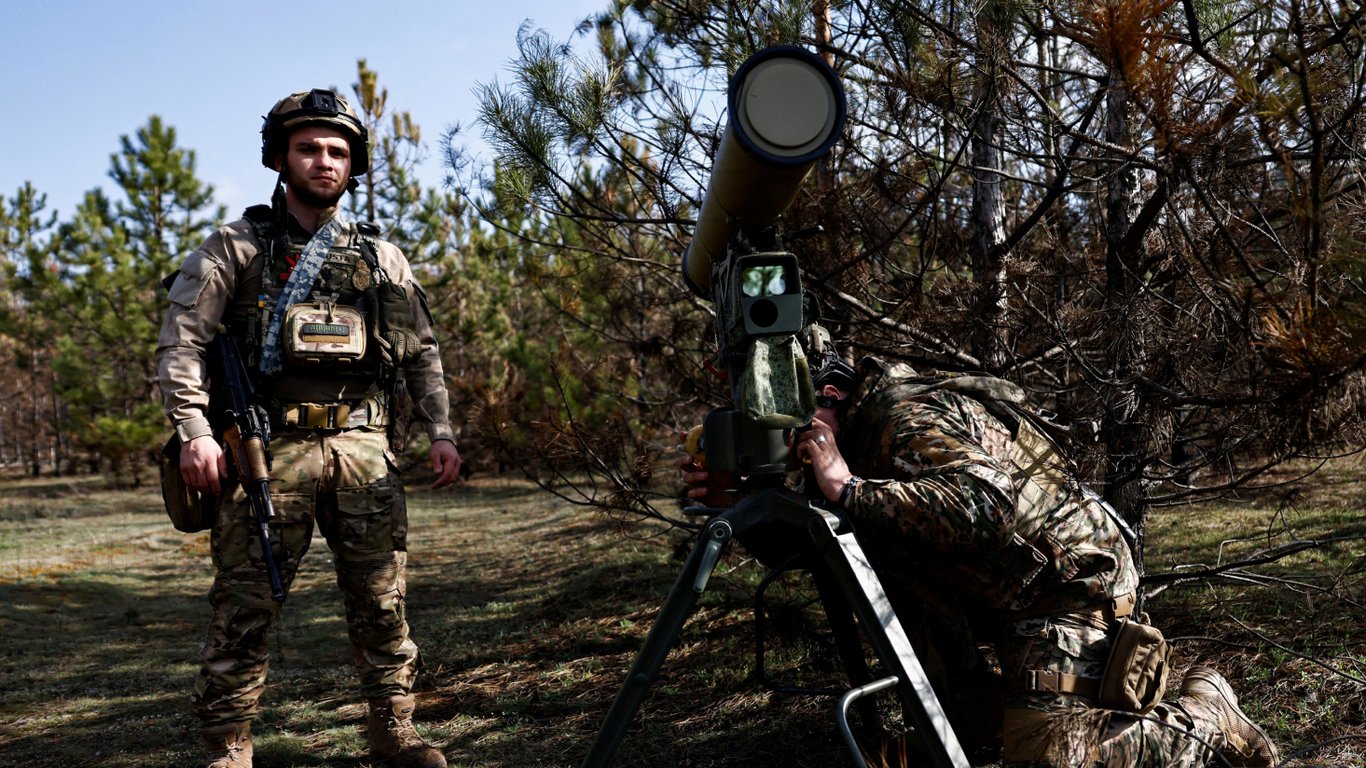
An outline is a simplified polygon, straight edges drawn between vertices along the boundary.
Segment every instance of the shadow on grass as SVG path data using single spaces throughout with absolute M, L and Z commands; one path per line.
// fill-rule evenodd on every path
M 413 493 L 408 610 L 414 638 L 424 653 L 417 716 L 419 730 L 442 748 L 452 765 L 492 768 L 578 765 L 589 749 L 679 570 L 692 534 L 633 528 L 634 539 L 621 536 L 620 523 L 516 486 L 445 494 Z M 200 765 L 197 725 L 189 710 L 189 694 L 208 617 L 205 599 L 211 576 L 202 542 L 146 535 L 144 526 L 114 557 L 0 584 L 0 766 L 155 768 Z M 830 699 L 774 695 L 754 683 L 750 599 L 756 569 L 735 553 L 717 572 L 629 728 L 612 766 L 707 766 L 809 768 L 850 764 L 836 731 Z M 272 668 L 257 729 L 257 764 L 273 768 L 331 766 L 370 768 L 342 611 L 327 545 L 315 538 L 271 640 Z M 1270 663 L 1257 638 L 1223 627 L 1246 651 L 1183 641 L 1181 650 L 1216 662 L 1226 670 L 1266 675 L 1258 690 L 1294 683 L 1314 695 L 1345 701 L 1360 689 L 1321 681 L 1291 658 Z M 838 666 L 816 646 L 792 646 L 778 677 L 838 676 Z M 1209 606 L 1192 606 L 1172 627 L 1195 634 L 1211 634 Z M 1319 630 L 1317 640 L 1359 649 L 1360 632 Z M 1286 604 L 1286 622 L 1301 616 L 1331 627 L 1331 617 Z M 1338 703 L 1337 714 L 1344 730 L 1359 729 L 1361 712 Z M 1310 527 L 1332 529 L 1333 521 L 1314 518 Z
M 513 517 L 491 527 L 518 546 L 492 555 L 487 547 L 472 546 L 469 559 L 444 550 L 413 575 L 413 623 L 425 653 L 441 662 L 428 674 L 421 699 L 426 719 L 447 724 L 447 753 L 455 763 L 488 766 L 577 766 L 589 748 L 683 563 L 674 557 L 680 541 L 690 546 L 692 535 L 688 531 L 634 541 L 617 535 L 618 524 L 603 517 L 557 511 L 540 518 Z M 727 577 L 718 574 L 666 662 L 622 744 L 614 765 L 827 766 L 845 761 L 834 725 L 832 701 L 773 697 L 750 680 L 753 653 L 748 591 L 727 587 Z M 427 581 L 441 585 L 437 594 L 422 590 Z
M 672 559 L 675 537 L 638 542 L 618 536 L 618 524 L 516 487 L 434 498 L 416 494 L 408 615 L 426 666 L 419 683 L 419 728 L 444 748 L 453 765 L 510 766 L 576 765 L 585 753 L 680 565 Z M 201 752 L 188 700 L 208 617 L 205 596 L 212 576 L 201 546 L 140 539 L 95 563 L 57 568 L 0 583 L 0 765 L 107 766 L 138 768 L 198 765 Z M 258 764 L 273 766 L 369 766 L 342 611 L 327 546 L 315 538 L 270 641 L 273 665 L 255 733 Z M 744 687 L 743 672 L 717 673 L 732 663 L 703 646 L 735 632 L 731 612 L 744 606 L 717 587 L 665 669 L 628 741 L 618 765 L 662 765 L 657 745 L 686 741 L 678 759 L 693 765 L 714 764 L 711 754 L 731 765 L 780 765 L 769 759 L 745 762 L 763 731 L 763 724 L 725 711 L 696 694 L 700 683 L 720 701 Z M 695 710 L 705 724 L 695 730 L 670 723 L 683 711 Z M 91 525 L 98 525 L 98 500 L 90 500 Z

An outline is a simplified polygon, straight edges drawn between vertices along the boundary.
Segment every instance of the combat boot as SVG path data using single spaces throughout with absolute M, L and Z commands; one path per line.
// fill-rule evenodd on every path
M 249 721 L 212 726 L 205 726 L 201 733 L 208 755 L 209 761 L 206 768 L 251 768 L 253 752 Z
M 414 708 L 414 696 L 403 695 L 369 700 L 368 735 L 372 757 L 388 761 L 399 768 L 446 768 L 447 763 L 441 752 L 424 741 L 417 733 L 412 720 Z
M 1208 714 L 1225 737 L 1226 742 L 1220 754 L 1235 768 L 1270 768 L 1278 764 L 1279 758 L 1278 750 L 1268 735 L 1239 709 L 1236 696 L 1224 678 L 1211 668 L 1200 666 L 1191 669 L 1186 675 L 1180 690 L 1180 702 Z

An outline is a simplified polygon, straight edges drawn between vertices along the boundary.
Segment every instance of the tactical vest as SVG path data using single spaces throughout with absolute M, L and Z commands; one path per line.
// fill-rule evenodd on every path
M 357 245 L 349 246 L 334 245 L 329 249 L 312 288 L 300 304 L 317 303 L 323 308 L 302 329 L 324 339 L 327 332 L 345 333 L 345 329 L 326 321 L 326 308 L 335 306 L 355 310 L 364 320 L 365 349 L 358 359 L 331 359 L 323 355 L 301 362 L 298 356 L 285 355 L 285 371 L 303 366 L 318 371 L 391 378 L 402 363 L 418 351 L 413 313 L 404 288 L 393 282 L 378 261 L 377 228 L 370 223 L 358 223 Z M 278 298 L 306 244 L 297 243 L 279 233 L 271 206 L 259 205 L 247 209 L 243 217 L 251 224 L 262 258 L 261 285 L 254 312 L 247 312 L 230 327 L 252 368 L 259 367 L 264 339 Z

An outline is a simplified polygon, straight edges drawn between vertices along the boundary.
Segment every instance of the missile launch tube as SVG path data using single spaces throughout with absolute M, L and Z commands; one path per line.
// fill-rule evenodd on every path
M 711 270 L 713 263 L 726 260 L 728 243 L 741 226 L 765 226 L 773 223 L 791 205 L 810 170 L 842 134 L 846 108 L 843 90 L 834 72 L 819 56 L 797 46 L 776 46 L 759 51 L 744 62 L 730 82 L 728 93 L 728 120 L 690 246 L 683 256 L 683 273 L 688 286 L 701 298 L 712 299 Z

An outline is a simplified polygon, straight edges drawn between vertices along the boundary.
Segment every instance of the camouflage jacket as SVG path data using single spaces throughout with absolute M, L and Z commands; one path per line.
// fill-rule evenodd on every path
M 1051 442 L 1026 419 L 1012 424 L 992 414 L 983 399 L 943 386 L 943 378 L 899 377 L 880 368 L 841 423 L 839 445 L 852 471 L 865 478 L 848 505 L 860 538 L 886 578 L 928 585 L 938 602 L 964 609 L 1000 629 L 1020 618 L 1096 608 L 1137 588 L 1137 575 L 1128 544 L 1098 498 L 1075 481 Z
M 250 221 L 244 218 L 218 228 L 181 266 L 170 288 L 170 304 L 161 329 L 156 355 L 165 411 L 183 442 L 210 433 L 205 352 L 221 324 L 235 327 L 259 310 L 261 300 L 272 302 L 281 290 L 280 281 L 262 280 L 265 258 Z M 444 374 L 425 298 L 402 251 L 388 242 L 376 240 L 377 258 L 387 275 L 406 290 L 412 305 L 421 352 L 403 366 L 404 379 L 413 399 L 414 414 L 432 439 L 453 439 Z M 271 386 L 271 395 L 280 401 L 292 403 L 356 402 L 377 394 L 380 382 L 372 370 L 369 375 L 340 375 L 324 372 L 291 371 L 288 367 Z M 334 245 L 338 248 L 354 247 L 359 239 L 355 223 L 348 223 Z M 290 217 L 290 240 L 307 240 L 308 234 Z

